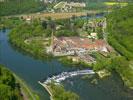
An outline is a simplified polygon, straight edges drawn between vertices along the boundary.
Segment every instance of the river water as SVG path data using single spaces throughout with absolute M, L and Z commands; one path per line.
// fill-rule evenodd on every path
M 41 100 L 49 100 L 49 96 L 48 94 L 43 87 L 39 84 L 38 83 L 39 80 L 45 79 L 49 76 L 53 75 L 57 74 L 56 75 L 64 71 L 72 71 L 77 69 L 70 67 L 72 66 L 65 66 L 55 59 L 53 59 L 49 61 L 43 61 L 37 60 L 33 58 L 23 54 L 12 48 L 8 40 L 7 34 L 9 33 L 9 30 L 5 30 L 7 31 L 5 32 L 0 31 L 0 63 L 6 66 L 11 70 L 14 72 L 26 82 L 28 86 L 34 90 L 41 98 Z M 102 80 L 98 79 L 96 75 L 91 76 L 89 79 L 83 79 L 82 76 L 78 76 L 73 78 L 67 79 L 61 83 L 64 85 L 65 89 L 70 90 L 77 93 L 80 97 L 81 100 L 133 100 L 129 94 L 130 94 L 127 90 L 123 85 L 123 83 L 120 78 L 116 73 L 112 73 L 114 74 L 110 77 Z M 97 79 L 98 84 L 96 85 L 95 85 L 90 82 L 94 79 Z

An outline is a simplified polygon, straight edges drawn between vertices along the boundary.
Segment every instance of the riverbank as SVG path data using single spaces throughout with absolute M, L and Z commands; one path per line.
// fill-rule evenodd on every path
M 7 98 L 11 98 L 9 99 L 13 98 L 17 98 L 15 99 L 19 100 L 17 99 L 22 100 L 40 100 L 37 94 L 33 93 L 33 91 L 28 87 L 24 81 L 21 80 L 23 79 L 21 79 L 13 72 L 9 70 L 9 69 L 2 65 L 0 65 L 0 74 L 1 72 L 0 77 L 0 90 L 1 92 L 0 99 L 5 100 Z M 1 89 L 6 86 L 8 86 L 8 88 L 5 88 L 9 91 L 8 92 L 6 91 L 8 93 L 8 97 L 6 97 L 6 95 L 2 93 L 5 93 L 1 91 L 5 91 L 4 90 Z M 12 95 L 10 95 L 10 91 L 12 91 Z
M 20 85 L 21 92 L 24 98 L 24 100 L 40 100 L 38 95 L 35 93 L 32 92 L 34 91 L 30 89 L 23 80 L 18 77 L 14 72 L 13 75 L 14 76 L 16 80 Z

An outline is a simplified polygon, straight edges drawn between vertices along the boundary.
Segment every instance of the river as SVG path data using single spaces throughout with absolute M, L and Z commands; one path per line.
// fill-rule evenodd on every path
M 9 30 L 5 30 L 7 31 L 5 32 L 0 31 L 0 63 L 6 66 L 11 70 L 14 72 L 26 82 L 28 86 L 34 90 L 41 98 L 41 100 L 49 100 L 49 96 L 48 94 L 43 87 L 39 84 L 38 83 L 39 80 L 45 79 L 49 76 L 53 75 L 57 74 L 56 75 L 64 71 L 72 71 L 77 69 L 70 67 L 72 66 L 65 66 L 55 59 L 53 59 L 49 61 L 43 61 L 37 60 L 29 56 L 23 54 L 19 52 L 13 48 L 12 47 L 8 41 L 8 39 L 7 35 L 9 32 Z M 64 81 L 62 83 L 68 91 L 69 90 L 70 90 L 77 93 L 80 97 L 81 100 L 130 100 L 129 97 L 130 96 L 127 90 L 124 86 L 122 81 L 119 76 L 115 73 L 113 73 L 113 75 L 111 77 L 101 80 L 97 78 L 97 75 L 93 75 L 88 79 L 82 79 L 82 76 L 77 76 L 73 78 L 67 79 Z M 98 83 L 97 85 L 92 84 L 91 82 L 93 79 L 97 79 Z

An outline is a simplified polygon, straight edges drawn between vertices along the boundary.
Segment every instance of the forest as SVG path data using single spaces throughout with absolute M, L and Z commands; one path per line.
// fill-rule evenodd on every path
M 109 15 L 108 18 L 108 30 L 110 34 L 109 35 L 109 39 L 108 39 L 110 44 L 122 55 L 126 57 L 127 59 L 132 60 L 133 58 L 133 43 L 132 45 L 133 41 L 133 30 L 132 32 L 133 28 L 132 26 L 133 24 L 133 16 L 132 18 L 133 14 L 133 5 L 131 5 L 129 6 L 124 8 L 116 11 Z
M 133 65 L 133 43 L 133 16 L 133 6 L 131 3 L 130 5 L 121 9 L 116 10 L 112 12 L 112 13 L 107 16 L 107 24 L 108 22 L 107 30 L 109 34 L 108 36 L 108 40 L 109 44 L 113 46 L 114 48 L 121 56 L 116 57 L 111 60 L 114 69 L 120 74 L 122 78 L 125 82 L 125 84 L 129 86 L 129 87 L 133 87 L 133 77 L 132 79 L 133 73 L 133 69 L 132 71 Z
M 0 16 L 11 15 L 18 14 L 27 13 L 31 13 L 40 11 L 44 9 L 45 7 L 43 3 L 39 0 L 5 0 L 4 2 L 0 2 Z

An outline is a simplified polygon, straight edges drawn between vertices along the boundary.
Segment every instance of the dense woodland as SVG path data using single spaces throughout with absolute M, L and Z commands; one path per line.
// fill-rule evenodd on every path
M 16 81 L 14 77 L 10 71 L 2 66 L 1 64 L 0 67 L 0 100 L 22 100 L 22 97 L 20 91 L 20 87 L 18 83 L 16 83 Z
M 117 72 L 120 73 L 120 74 L 125 82 L 128 86 L 133 87 L 133 69 L 132 71 L 133 65 L 133 6 L 132 4 L 124 8 L 117 10 L 113 12 L 107 16 L 108 27 L 107 31 L 109 32 L 108 41 L 115 49 L 121 56 L 114 58 L 111 60 L 114 70 L 115 68 Z
M 4 2 L 0 2 L 0 16 L 9 15 L 19 14 L 24 13 L 30 13 L 40 11 L 44 9 L 45 7 L 43 3 L 39 0 L 5 0 Z
M 109 41 L 111 44 L 112 45 L 116 48 L 117 51 L 128 59 L 130 60 L 133 59 L 133 43 L 132 45 L 133 41 L 133 16 L 132 18 L 133 14 L 133 5 L 129 5 L 131 6 L 126 7 L 115 12 L 114 12 L 108 16 L 108 29 L 110 33 L 109 36 Z

